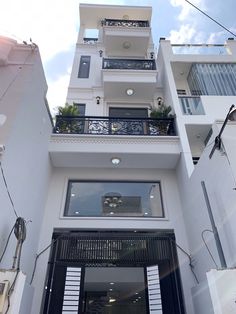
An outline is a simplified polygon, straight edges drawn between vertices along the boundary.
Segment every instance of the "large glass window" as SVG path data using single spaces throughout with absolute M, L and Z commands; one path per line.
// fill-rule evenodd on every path
M 236 64 L 216 64 L 193 64 L 190 70 L 188 77 L 188 82 L 192 95 L 236 95 Z
M 152 216 L 157 217 L 164 217 L 160 183 L 158 182 L 107 182 L 109 181 L 101 182 L 87 182 L 69 181 L 68 186 L 66 203 L 64 215 L 69 217 L 90 216 L 129 216 L 148 217 Z

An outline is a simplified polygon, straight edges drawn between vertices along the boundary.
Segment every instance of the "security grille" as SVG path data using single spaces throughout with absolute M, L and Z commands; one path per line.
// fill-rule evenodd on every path
M 76 262 L 78 264 L 86 266 L 110 265 L 123 266 L 131 265 L 144 266 L 154 264 L 158 261 L 172 259 L 174 251 L 173 241 L 174 243 L 173 235 L 161 235 L 146 233 L 148 234 L 122 233 L 102 233 L 86 233 L 63 235 L 64 236 L 59 235 L 57 242 L 57 252 L 56 261 Z

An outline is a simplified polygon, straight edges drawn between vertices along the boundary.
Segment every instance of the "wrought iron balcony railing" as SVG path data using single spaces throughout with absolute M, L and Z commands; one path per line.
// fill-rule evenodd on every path
M 104 26 L 122 27 L 149 27 L 149 21 L 136 20 L 132 20 L 116 19 L 104 19 L 103 21 L 102 19 L 101 25 Z
M 118 69 L 137 70 L 156 70 L 156 65 L 155 60 L 151 59 L 116 59 L 104 58 L 103 61 L 103 69 Z
M 86 44 L 95 44 L 98 40 L 98 38 L 83 38 L 83 42 Z
M 103 135 L 124 135 L 157 136 L 174 136 L 176 135 L 173 118 L 161 118 L 156 119 L 150 118 L 128 118 L 89 116 L 62 116 L 58 115 L 56 118 L 56 123 L 53 132 L 57 134 L 80 134 Z

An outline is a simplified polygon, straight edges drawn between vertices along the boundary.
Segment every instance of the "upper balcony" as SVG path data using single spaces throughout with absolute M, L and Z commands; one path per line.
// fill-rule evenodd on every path
M 142 57 L 146 55 L 150 42 L 151 34 L 151 30 L 149 25 L 149 21 L 135 20 L 113 19 L 104 19 L 102 22 L 103 32 L 103 36 L 104 44 L 106 48 L 106 54 L 109 56 L 129 56 Z
M 173 118 L 154 119 L 150 118 L 128 118 L 89 116 L 57 116 L 54 130 L 51 138 L 49 151 L 53 165 L 59 167 L 97 167 L 112 168 L 111 159 L 114 156 L 122 159 L 122 164 L 118 167 L 129 168 L 175 168 L 180 155 L 180 149 L 179 139 L 176 135 Z
M 136 99 L 140 100 L 145 99 L 147 100 L 152 97 L 154 92 L 156 88 L 157 76 L 156 64 L 154 59 L 119 59 L 103 58 L 103 73 L 104 95 L 106 98 L 121 99 L 127 97 L 126 92 L 127 88 L 132 89 L 134 92 L 131 99 Z

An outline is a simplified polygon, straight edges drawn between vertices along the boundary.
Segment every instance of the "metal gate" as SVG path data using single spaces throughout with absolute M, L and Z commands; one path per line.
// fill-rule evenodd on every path
M 68 299 L 68 289 L 72 290 L 76 285 L 77 293 L 75 291 L 77 298 L 72 298 L 74 309 L 77 307 L 73 314 L 82 313 L 80 310 L 81 306 L 83 285 L 78 282 L 72 288 L 70 277 L 73 268 L 76 271 L 81 283 L 83 283 L 83 270 L 87 267 L 145 267 L 147 275 L 147 287 L 149 302 L 149 312 L 153 314 L 180 314 L 185 313 L 183 303 L 175 240 L 173 233 L 130 232 L 107 232 L 81 232 L 53 233 L 53 239 L 54 243 L 52 248 L 48 266 L 48 270 L 46 282 L 46 287 L 41 313 L 46 314 L 59 314 L 66 313 L 69 304 Z M 150 293 L 152 284 L 154 282 L 156 290 Z

